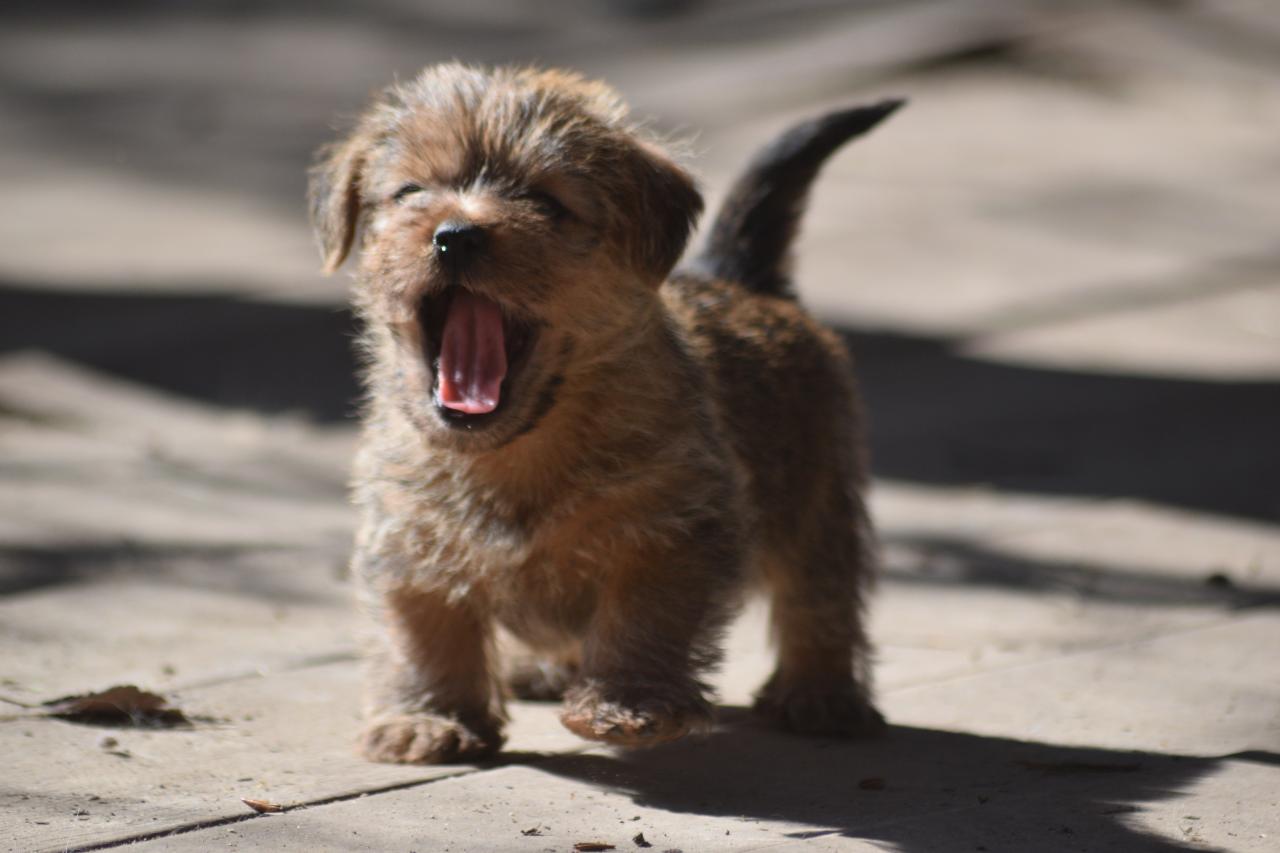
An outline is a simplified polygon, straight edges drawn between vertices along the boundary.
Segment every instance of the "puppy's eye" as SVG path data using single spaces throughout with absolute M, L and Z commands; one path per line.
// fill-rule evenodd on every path
M 541 191 L 531 191 L 522 195 L 521 199 L 532 204 L 544 215 L 553 220 L 557 221 L 567 218 L 570 214 L 568 208 L 552 195 Z
M 419 185 L 410 183 L 406 183 L 396 190 L 392 197 L 393 201 L 399 203 L 409 196 L 423 191 L 423 187 Z

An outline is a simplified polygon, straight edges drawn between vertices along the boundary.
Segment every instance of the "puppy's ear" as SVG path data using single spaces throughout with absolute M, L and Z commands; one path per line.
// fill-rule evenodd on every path
M 369 140 L 367 135 L 358 131 L 347 140 L 319 149 L 316 164 L 309 170 L 309 188 L 308 193 L 311 221 L 319 243 L 326 273 L 332 273 L 339 268 L 349 253 L 355 237 L 361 206 L 361 180 L 369 150 Z
M 694 224 L 703 208 L 703 199 L 692 177 L 660 151 L 646 145 L 641 147 L 636 167 L 640 202 L 639 221 L 634 223 L 636 260 L 641 270 L 650 275 L 659 283 L 664 281 L 682 255 Z

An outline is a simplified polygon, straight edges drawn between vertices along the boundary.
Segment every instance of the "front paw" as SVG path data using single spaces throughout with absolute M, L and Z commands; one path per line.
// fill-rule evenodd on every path
M 478 724 L 465 724 L 455 719 L 424 713 L 375 718 L 367 723 L 359 739 L 359 751 L 368 760 L 387 763 L 430 764 L 464 762 L 483 758 L 497 752 L 505 741 L 499 721 L 491 720 Z
M 852 681 L 842 684 L 813 684 L 801 683 L 784 686 L 775 678 L 765 685 L 757 695 L 754 707 L 755 712 L 777 727 L 800 734 L 851 737 L 869 737 L 881 734 L 888 728 L 885 719 L 861 689 Z
M 629 748 L 652 746 L 677 739 L 689 733 L 706 731 L 712 724 L 712 707 L 699 693 L 683 696 L 646 695 L 641 691 L 609 691 L 597 685 L 580 685 L 568 691 L 560 718 L 563 725 L 579 737 Z

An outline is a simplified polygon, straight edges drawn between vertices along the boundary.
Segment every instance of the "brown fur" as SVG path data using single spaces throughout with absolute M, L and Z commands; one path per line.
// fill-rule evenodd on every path
M 868 645 L 860 610 L 873 571 L 856 400 L 845 348 L 788 298 L 753 292 L 738 284 L 686 274 L 667 281 L 702 204 L 693 181 L 628 121 L 614 92 L 566 73 L 443 65 L 381 95 L 347 141 L 328 150 L 312 175 L 312 214 L 329 270 L 339 266 L 362 232 L 356 306 L 363 321 L 368 401 L 353 485 L 361 522 L 352 566 L 371 623 L 364 753 L 373 760 L 412 762 L 467 760 L 500 748 L 504 715 L 494 632 L 508 631 L 533 651 L 506 669 L 508 680 L 527 696 L 564 695 L 563 723 L 582 737 L 628 746 L 653 744 L 707 727 L 712 715 L 703 676 L 719 657 L 718 639 L 747 581 L 760 576 L 771 594 L 779 664 L 760 694 L 758 709 L 784 727 L 807 732 L 859 735 L 882 724 L 869 699 Z M 446 289 L 462 285 L 484 295 L 537 335 L 524 363 L 511 369 L 500 410 L 464 423 L 452 422 L 433 406 L 432 315 Z M 456 276 L 430 248 L 440 223 L 459 219 L 482 227 L 485 250 Z

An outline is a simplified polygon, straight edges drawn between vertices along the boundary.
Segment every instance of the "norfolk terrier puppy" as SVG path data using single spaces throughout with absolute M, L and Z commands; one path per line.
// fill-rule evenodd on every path
M 763 151 L 734 186 L 699 259 L 672 275 L 703 203 L 694 182 L 654 138 L 631 123 L 615 91 L 566 72 L 520 69 L 483 70 L 448 63 L 382 92 L 345 140 L 324 150 L 311 175 L 311 207 L 327 270 L 337 270 L 360 237 L 355 307 L 361 321 L 367 395 L 353 494 L 361 516 L 352 571 L 373 625 L 361 749 L 369 759 L 394 763 L 471 760 L 497 751 L 504 741 L 504 696 L 563 698 L 562 724 L 584 738 L 630 747 L 661 743 L 709 726 L 712 714 L 705 677 L 718 660 L 720 634 L 753 580 L 769 592 L 777 663 L 757 697 L 756 710 L 783 729 L 825 735 L 861 735 L 884 726 L 870 696 L 869 646 L 861 614 L 874 569 L 860 419 L 849 357 L 837 336 L 815 323 L 798 304 L 789 280 L 790 249 L 811 182 L 829 154 L 894 111 L 898 101 L 836 112 L 796 126 Z M 499 630 L 528 650 L 504 665 L 496 659 Z

